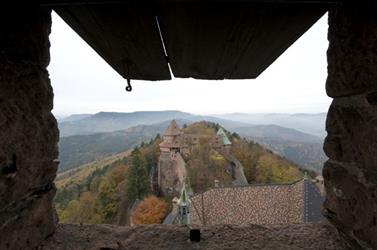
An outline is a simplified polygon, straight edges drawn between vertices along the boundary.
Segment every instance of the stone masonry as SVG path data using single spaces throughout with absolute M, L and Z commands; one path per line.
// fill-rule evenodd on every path
M 58 137 L 58 131 L 56 121 L 51 112 L 53 105 L 53 93 L 48 74 L 46 68 L 50 61 L 49 50 L 50 45 L 48 40 L 51 24 L 51 9 L 29 6 L 24 8 L 3 7 L 0 12 L 0 146 L 0 249 L 32 249 L 39 245 L 41 241 L 54 232 L 56 222 L 52 205 L 52 200 L 55 193 L 55 187 L 53 183 L 58 165 L 54 161 L 58 155 L 57 145 Z
M 326 127 L 328 135 L 325 141 L 324 149 L 329 159 L 324 166 L 323 173 L 327 195 L 324 214 L 340 231 L 345 237 L 353 249 L 366 248 L 377 249 L 377 105 L 377 5 L 372 1 L 366 1 L 361 4 L 339 4 L 329 12 L 329 29 L 328 38 L 329 42 L 328 57 L 328 76 L 326 84 L 327 95 L 334 98 L 328 113 Z

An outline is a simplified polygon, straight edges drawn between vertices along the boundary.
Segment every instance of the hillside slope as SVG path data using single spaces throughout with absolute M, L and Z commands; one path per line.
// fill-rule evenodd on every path
M 277 154 L 283 156 L 289 160 L 301 166 L 314 171 L 320 174 L 322 170 L 324 164 L 328 158 L 325 154 L 323 150 L 323 143 L 296 142 L 294 141 L 277 140 L 273 138 L 257 138 L 253 137 L 252 139 Z
M 67 170 L 95 160 L 98 160 L 111 155 L 128 150 L 144 141 L 148 141 L 157 134 L 162 134 L 170 121 L 165 121 L 161 123 L 149 125 L 141 125 L 129 128 L 125 130 L 87 135 L 78 135 L 60 138 L 59 147 L 60 153 L 59 158 L 61 162 L 59 168 L 59 172 Z M 230 129 L 226 126 L 223 126 L 230 131 L 239 133 L 242 136 L 259 143 L 278 154 L 298 164 L 310 169 L 320 172 L 326 157 L 323 152 L 321 139 L 317 137 L 295 130 L 273 125 L 258 125 L 256 126 L 243 126 Z M 185 124 L 191 124 L 191 120 L 180 119 L 176 121 L 181 127 Z
M 129 156 L 131 151 L 132 150 L 130 150 L 123 152 L 103 158 L 103 159 L 87 163 L 76 168 L 67 170 L 57 174 L 55 181 L 56 188 L 60 190 L 68 186 L 77 185 L 81 183 L 90 175 L 95 171 L 103 169 L 105 166 L 110 165 L 117 161 Z
M 297 164 L 320 173 L 322 169 L 323 165 L 327 158 L 323 150 L 323 139 L 319 137 L 305 133 L 296 130 L 275 125 L 255 125 L 257 126 L 239 127 L 232 130 L 238 133 L 243 137 L 259 143 L 265 147 Z
M 148 141 L 157 134 L 163 132 L 164 128 L 164 123 L 151 126 L 142 125 L 130 128 L 125 130 L 106 133 L 100 133 L 89 135 L 79 135 L 60 138 L 59 147 L 60 153 L 59 155 L 60 163 L 58 172 L 64 171 L 98 159 L 101 159 L 107 156 L 128 150 L 144 141 Z
M 280 126 L 276 125 L 255 125 L 253 126 L 247 126 L 243 127 L 233 128 L 232 131 L 236 132 L 242 136 L 247 137 L 254 138 L 252 137 L 259 138 L 272 138 L 278 141 L 289 141 L 307 143 L 322 143 L 323 139 L 319 137 L 293 129 Z

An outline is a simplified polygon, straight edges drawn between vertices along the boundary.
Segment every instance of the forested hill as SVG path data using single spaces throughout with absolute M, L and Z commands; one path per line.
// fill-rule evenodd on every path
M 158 134 L 162 133 L 167 125 L 167 122 L 153 125 L 141 125 L 129 128 L 125 130 L 105 133 L 101 133 L 86 135 L 79 135 L 60 138 L 59 145 L 59 156 L 60 162 L 58 172 L 60 172 L 77 167 L 86 163 L 104 158 L 131 149 L 137 145 L 144 141 L 148 141 L 153 138 Z
M 63 184 L 58 186 L 55 202 L 59 217 L 61 222 L 104 223 L 121 223 L 124 214 L 135 199 L 142 199 L 152 194 L 150 182 L 150 173 L 156 169 L 159 153 L 159 144 L 161 140 L 159 135 L 147 143 L 143 143 L 129 154 L 127 153 L 111 163 L 107 162 L 105 166 L 93 166 L 91 171 L 86 172 L 87 176 L 80 176 L 79 181 L 75 182 L 64 181 L 63 177 L 58 180 Z M 249 183 L 285 183 L 294 181 L 303 177 L 303 171 L 298 166 L 275 154 L 256 143 L 241 138 L 236 134 L 227 133 L 232 143 L 232 154 L 237 157 L 242 164 Z M 193 186 L 202 187 L 203 171 L 207 171 L 206 188 L 211 187 L 215 182 L 207 180 L 218 178 L 217 175 L 222 175 L 224 180 L 228 178 L 222 164 L 222 155 L 210 149 L 205 149 L 197 147 L 189 160 L 193 164 L 189 163 L 190 171 L 190 180 Z M 142 221 L 152 221 L 159 224 L 166 214 L 171 201 L 152 197 L 145 205 L 155 204 L 151 207 L 159 207 L 161 211 L 156 211 L 154 218 L 146 218 L 142 214 L 137 217 Z M 218 125 L 206 122 L 188 125 L 186 130 L 192 132 L 205 130 L 210 133 L 214 132 Z M 65 178 L 73 178 L 67 174 Z M 90 168 L 91 163 L 85 167 Z
M 257 143 L 240 137 L 237 133 L 232 133 L 227 131 L 228 136 L 232 143 L 231 148 L 231 154 L 239 160 L 243 166 L 244 172 L 248 183 L 287 183 L 295 181 L 302 178 L 304 169 L 276 154 Z M 190 156 L 187 160 L 188 170 L 191 185 L 194 191 L 204 191 L 201 189 L 212 187 L 215 179 L 226 185 L 231 185 L 232 181 L 231 177 L 226 171 L 228 163 L 225 156 L 210 147 L 205 143 L 200 143 L 193 148 Z M 206 122 L 199 122 L 190 125 L 184 129 L 184 133 L 197 134 L 215 135 L 216 131 L 221 127 L 217 124 Z
M 103 166 L 98 165 L 99 162 L 94 162 L 78 169 L 81 171 L 73 171 L 72 175 L 63 173 L 58 176 L 58 189 L 54 200 L 60 221 L 63 223 L 111 223 L 118 224 L 122 216 L 137 198 L 143 198 L 152 194 L 150 189 L 149 174 L 157 164 L 159 150 L 158 145 L 162 140 L 157 136 L 148 143 L 143 143 L 130 153 L 126 152 L 117 155 L 117 158 L 108 157 Z
M 144 141 L 148 141 L 157 134 L 162 134 L 171 120 L 149 125 L 139 125 L 123 130 L 111 132 L 90 134 L 86 135 L 78 135 L 60 138 L 59 147 L 60 154 L 59 155 L 60 163 L 58 171 L 60 172 L 80 166 L 80 165 L 104 158 L 130 149 Z M 244 137 L 261 144 L 265 147 L 294 162 L 309 169 L 321 172 L 323 164 L 327 158 L 324 154 L 322 147 L 322 139 L 296 130 L 273 125 L 239 126 L 236 122 L 233 129 L 228 127 L 230 123 L 228 121 L 227 126 L 220 123 L 223 127 Z M 177 121 L 180 126 L 193 123 L 189 120 L 179 119 Z
M 254 126 L 241 127 L 232 129 L 232 131 L 236 132 L 242 136 L 253 141 L 257 142 L 265 147 L 299 165 L 317 172 L 320 173 L 322 169 L 323 165 L 327 158 L 323 150 L 323 140 L 319 137 L 292 129 L 274 125 L 258 125 Z

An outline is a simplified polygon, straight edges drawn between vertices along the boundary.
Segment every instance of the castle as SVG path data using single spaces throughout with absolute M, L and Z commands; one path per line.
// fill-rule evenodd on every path
M 259 184 L 249 185 L 243 171 L 243 165 L 230 153 L 231 143 L 224 130 L 220 128 L 215 135 L 186 133 L 184 129 L 180 129 L 174 119 L 169 125 L 163 136 L 163 140 L 160 144 L 159 170 L 158 175 L 160 192 L 165 196 L 173 197 L 173 211 L 164 219 L 164 224 L 187 224 L 204 225 L 227 224 L 243 224 L 247 223 L 258 224 L 286 224 L 293 223 L 314 222 L 322 220 L 321 209 L 324 198 L 312 182 L 306 176 L 301 180 L 287 184 Z M 200 143 L 209 143 L 210 147 L 223 154 L 231 168 L 230 174 L 234 180 L 230 186 L 220 187 L 216 181 L 214 187 L 200 193 L 194 194 L 190 187 L 184 157 L 189 158 L 192 148 Z
M 163 136 L 163 141 L 159 144 L 161 153 L 168 153 L 172 152 L 175 153 L 179 152 L 184 158 L 190 155 L 190 151 L 193 146 L 197 145 L 204 140 L 208 142 L 212 148 L 223 153 L 229 153 L 231 143 L 224 130 L 221 128 L 218 130 L 216 135 L 196 134 L 188 134 L 183 132 L 179 127 L 175 120 L 172 120 L 165 132 Z
M 230 153 L 231 143 L 224 130 L 220 128 L 215 135 L 201 134 L 193 134 L 185 133 L 173 119 L 164 133 L 163 140 L 159 145 L 161 153 L 159 159 L 157 176 L 159 193 L 165 196 L 171 196 L 178 195 L 184 184 L 184 183 L 188 183 L 187 176 L 186 161 L 184 160 L 189 158 L 192 148 L 200 143 L 208 143 L 210 147 L 225 155 Z

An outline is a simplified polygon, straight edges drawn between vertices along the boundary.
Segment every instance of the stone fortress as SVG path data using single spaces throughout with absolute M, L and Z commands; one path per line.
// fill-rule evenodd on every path
M 162 153 L 175 153 L 179 152 L 182 156 L 186 157 L 190 155 L 191 148 L 198 144 L 202 139 L 207 140 L 211 147 L 220 152 L 225 153 L 229 153 L 231 143 L 224 130 L 220 128 L 215 136 L 203 134 L 188 134 L 183 132 L 179 127 L 175 120 L 172 120 L 170 124 L 164 133 L 162 142 L 159 146 Z
M 173 119 L 165 131 L 163 137 L 163 141 L 159 144 L 161 153 L 158 166 L 158 185 L 160 194 L 170 196 L 179 194 L 185 182 L 188 183 L 187 178 L 187 173 L 185 159 L 188 158 L 193 147 L 204 141 L 210 145 L 214 149 L 224 155 L 229 155 L 231 146 L 231 142 L 227 136 L 225 131 L 221 128 L 218 130 L 216 135 L 196 134 L 191 134 L 185 133 L 178 125 Z M 238 178 L 231 169 L 231 174 L 236 178 Z M 245 177 L 243 176 L 243 183 L 247 183 Z M 237 168 L 237 164 L 233 164 L 233 168 Z

